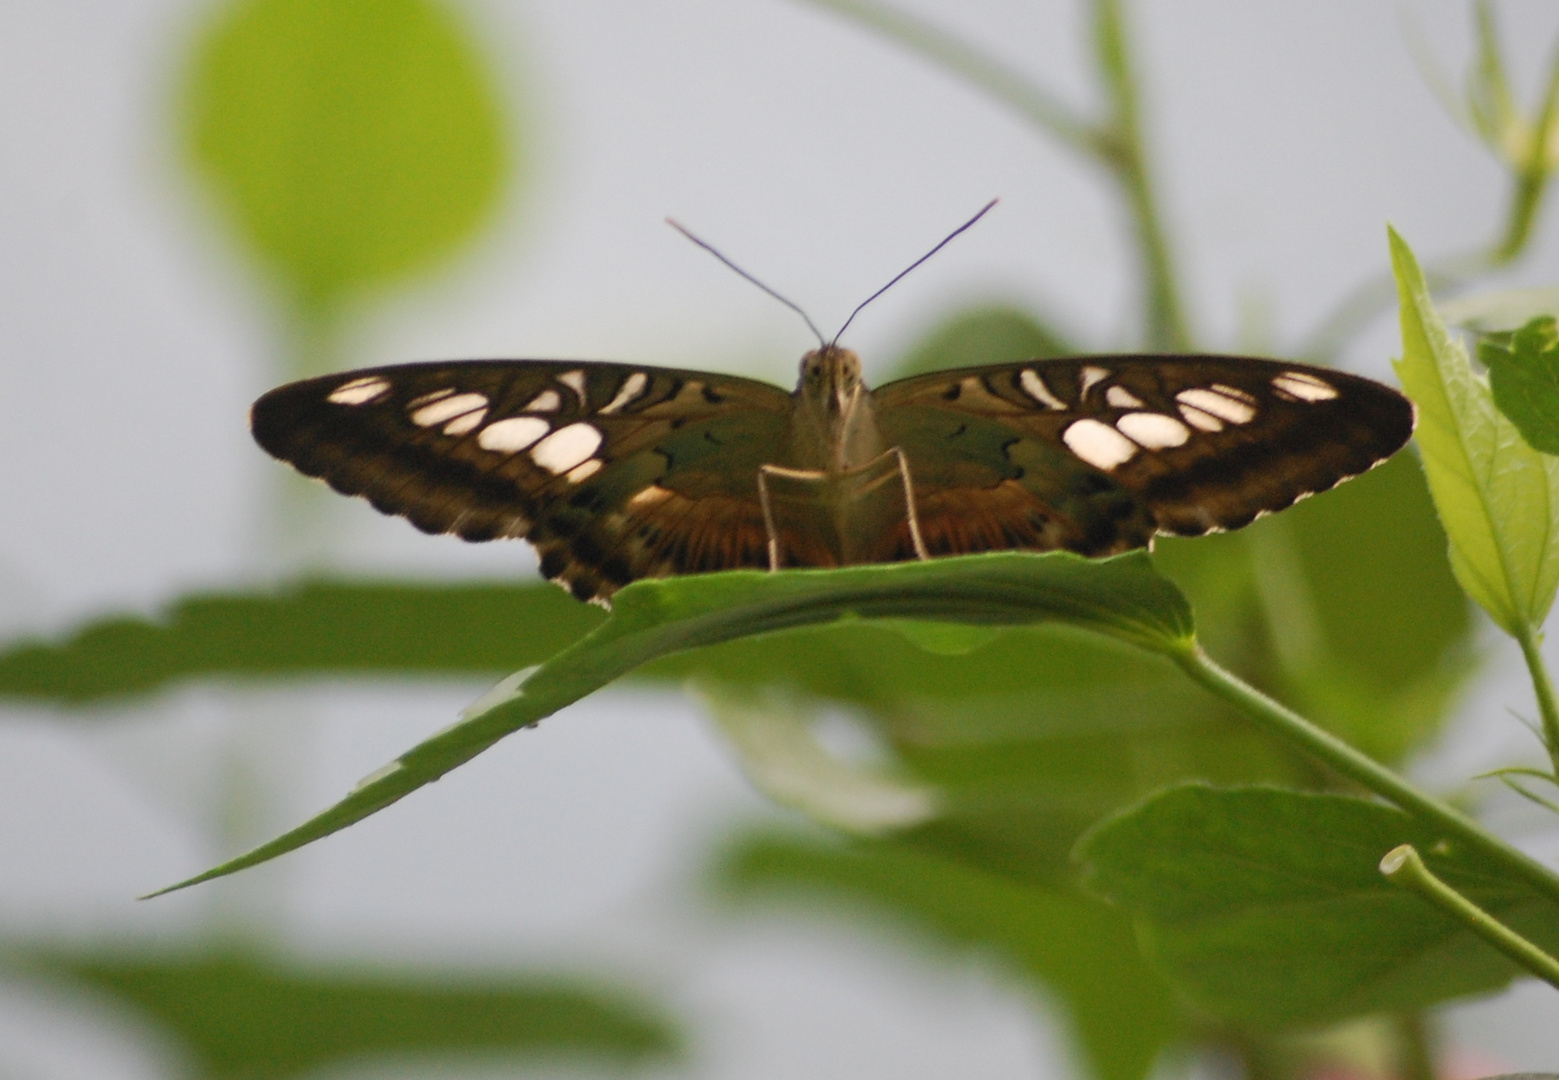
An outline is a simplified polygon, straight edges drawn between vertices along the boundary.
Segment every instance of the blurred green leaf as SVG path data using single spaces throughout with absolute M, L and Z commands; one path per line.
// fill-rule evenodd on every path
M 1162 1049 L 1180 1034 L 1178 1016 L 1165 984 L 1141 960 L 1129 920 L 1118 912 L 1075 892 L 1030 887 L 892 842 L 866 842 L 836 847 L 774 837 L 750 836 L 736 842 L 714 869 L 720 887 L 743 899 L 782 891 L 861 901 L 893 912 L 918 930 L 955 947 L 989 950 L 1056 995 L 1096 1080 L 1138 1080 L 1147 1075 Z
M 1437 732 L 1449 715 L 1456 696 L 1474 671 L 1469 604 L 1450 569 L 1445 543 L 1420 467 L 1412 454 L 1400 454 L 1386 464 L 1255 528 L 1251 535 L 1254 575 L 1279 671 L 1272 687 L 1288 702 L 1378 760 L 1396 761 Z
M 190 155 L 211 186 L 229 223 L 258 260 L 277 277 L 305 318 L 320 319 L 351 292 L 384 284 L 442 258 L 474 234 L 495 206 L 513 156 L 496 91 L 468 33 L 448 9 L 433 0 L 241 0 L 225 7 L 197 41 L 184 93 L 184 127 Z
M 1144 946 L 1159 968 L 1197 1005 L 1222 1018 L 1268 1026 L 1312 1025 L 1374 1013 L 1422 1008 L 1453 997 L 1501 988 L 1517 970 L 1512 963 L 1430 904 L 1387 881 L 1377 870 L 1382 855 L 1402 842 L 1416 845 L 1435 873 L 1496 916 L 1549 948 L 1559 941 L 1559 909 L 1480 857 L 1448 848 L 1431 828 L 1394 808 L 1362 799 L 1261 788 L 1224 789 L 1190 783 L 1159 794 L 1099 825 L 1079 843 L 1077 854 L 1092 889 L 1140 917 Z
M 746 697 L 767 689 L 794 711 L 815 718 L 843 709 L 876 732 L 912 780 L 934 786 L 938 815 L 913 833 L 917 843 L 1025 881 L 1054 883 L 1072 876 L 1068 853 L 1077 836 L 1104 815 L 1167 783 L 1196 776 L 1234 782 L 1262 779 L 1292 783 L 1317 783 L 1317 773 L 1186 679 L 1170 661 L 1105 638 L 1062 626 L 1014 627 L 968 654 L 925 653 L 878 620 L 799 629 L 758 639 L 744 639 L 664 658 L 639 670 L 638 675 L 718 687 Z
M 465 712 L 461 722 L 422 743 L 364 781 L 339 803 L 275 840 L 171 888 L 180 888 L 256 865 L 353 824 L 468 761 L 504 737 L 538 721 L 658 656 L 745 636 L 846 617 L 922 618 L 996 625 L 1057 621 L 1075 624 L 1166 654 L 1193 647 L 1191 613 L 1183 598 L 1140 551 L 1098 561 L 1054 551 L 1046 554 L 1002 553 L 831 570 L 739 571 L 635 582 L 616 594 L 611 617 L 591 634 L 535 670 L 507 678 Z
M 59 644 L 21 641 L 0 654 L 0 696 L 35 698 L 75 704 L 159 689 L 171 682 L 194 677 L 269 677 L 304 674 L 372 674 L 402 677 L 419 674 L 499 674 L 542 661 L 600 624 L 606 616 L 548 584 L 397 584 L 377 582 L 308 581 L 268 593 L 195 595 L 178 601 L 163 617 L 153 620 L 117 617 L 93 623 Z
M 500 974 L 346 969 L 338 967 L 288 968 L 249 954 L 227 953 L 165 956 L 87 955 L 28 951 L 21 958 L 20 970 L 55 978 L 63 976 L 135 1006 L 175 1035 L 197 1064 L 199 1076 L 218 1080 L 278 1080 L 368 1056 L 438 1055 L 444 1066 L 500 1055 L 528 1059 L 605 1059 L 618 1066 L 662 1064 L 679 1051 L 681 1039 L 673 1026 L 653 1008 L 616 990 L 572 984 L 562 979 L 517 979 Z
M 1405 389 L 1420 410 L 1417 434 L 1431 491 L 1450 542 L 1451 564 L 1459 582 L 1505 631 L 1519 638 L 1547 616 L 1559 578 L 1559 459 L 1545 457 L 1526 445 L 1515 426 L 1497 411 L 1488 384 L 1473 372 L 1464 350 L 1452 339 L 1434 309 L 1421 270 L 1406 243 L 1392 231 L 1391 246 L 1401 305 L 1403 356 L 1396 366 Z
M 1512 334 L 1485 337 L 1479 342 L 1478 357 L 1488 370 L 1493 398 L 1501 413 L 1517 427 L 1529 447 L 1549 455 L 1559 454 L 1559 326 L 1551 315 L 1532 320 Z
M 939 801 L 935 791 L 900 774 L 891 766 L 879 761 L 849 759 L 831 751 L 818 736 L 812 712 L 795 694 L 768 688 L 737 687 L 727 683 L 704 682 L 697 688 L 748 778 L 758 790 L 778 804 L 800 810 L 812 820 L 847 832 L 870 835 L 888 832 L 935 817 Z
M 894 367 L 891 378 L 900 378 L 947 369 L 978 366 L 1073 354 L 1078 351 L 1062 336 L 1027 312 L 1008 305 L 992 305 L 972 308 L 950 317 L 927 335 Z

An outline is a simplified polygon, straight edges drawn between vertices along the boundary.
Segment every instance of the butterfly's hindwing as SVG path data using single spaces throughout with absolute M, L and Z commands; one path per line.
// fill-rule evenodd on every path
M 544 361 L 474 361 L 403 365 L 321 377 L 281 387 L 256 402 L 251 419 L 255 438 L 267 451 L 346 494 L 363 496 L 382 512 L 403 516 L 428 533 L 452 533 L 473 541 L 522 536 L 537 545 L 544 573 L 586 599 L 599 597 L 638 577 L 767 565 L 767 536 L 756 496 L 757 468 L 781 453 L 791 395 L 771 385 L 747 379 L 625 365 Z
M 1404 445 L 1414 426 L 1413 408 L 1405 397 L 1375 382 L 1336 371 L 1276 361 L 1220 356 L 1103 356 L 1041 361 L 920 376 L 884 386 L 875 395 L 884 436 L 902 445 L 914 466 L 920 529 L 937 553 L 987 550 L 1013 546 L 1051 546 L 1102 555 L 1144 545 L 1155 532 L 1190 536 L 1239 526 L 1374 467 Z M 1026 530 L 1044 544 L 1009 544 L 1003 534 Z

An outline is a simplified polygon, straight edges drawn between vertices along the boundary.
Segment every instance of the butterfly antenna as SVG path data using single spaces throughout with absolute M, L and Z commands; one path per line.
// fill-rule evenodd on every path
M 668 217 L 665 221 L 689 240 L 712 255 L 734 272 L 801 316 L 818 340 L 820 344 L 825 347 L 829 344 L 805 311 L 797 304 L 787 298 L 736 264 L 713 246 L 694 234 L 678 222 Z
M 857 306 L 828 344 L 830 346 L 836 343 L 858 314 L 868 305 L 890 289 L 902 279 L 936 254 L 955 238 L 973 226 L 998 203 L 1000 199 L 993 199 L 970 219 L 950 233 L 933 248 L 910 265 Z

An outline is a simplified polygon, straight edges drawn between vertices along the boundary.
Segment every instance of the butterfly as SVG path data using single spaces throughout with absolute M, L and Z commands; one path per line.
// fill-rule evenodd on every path
M 1105 556 L 1151 545 L 1156 534 L 1190 536 L 1239 527 L 1377 465 L 1404 445 L 1415 426 L 1415 408 L 1402 394 L 1366 378 L 1285 361 L 1214 355 L 1108 355 L 1036 360 L 923 374 L 868 389 L 856 353 L 829 343 L 804 356 L 797 390 L 722 374 L 613 363 L 536 360 L 417 363 L 328 375 L 282 386 L 259 398 L 252 410 L 252 434 L 268 453 L 429 533 L 451 533 L 472 541 L 524 537 L 539 550 L 541 572 L 583 600 L 603 602 L 632 580 L 740 568 L 828 567 L 1013 549 Z

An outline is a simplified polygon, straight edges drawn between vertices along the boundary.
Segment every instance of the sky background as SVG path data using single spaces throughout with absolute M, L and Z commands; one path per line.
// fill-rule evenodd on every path
M 698 891 L 699 866 L 735 823 L 780 814 L 751 792 L 711 727 L 678 695 L 607 691 L 497 748 L 437 786 L 334 839 L 229 884 L 142 905 L 129 898 L 210 864 L 230 843 L 206 826 L 239 758 L 256 760 L 257 833 L 293 824 L 453 717 L 481 685 L 338 685 L 302 690 L 183 689 L 148 703 L 80 715 L 8 707 L 0 718 L 0 917 L 5 933 L 73 942 L 127 936 L 169 940 L 225 917 L 323 955 L 601 971 L 659 992 L 697 1027 L 692 1063 L 667 1074 L 737 1080 L 1067 1076 L 1066 1046 L 1013 982 L 996 969 L 906 949 L 881 926 L 723 912 Z M 790 381 L 811 339 L 802 322 L 678 237 L 661 220 L 674 215 L 829 326 L 994 195 L 998 210 L 863 314 L 846 340 L 878 374 L 939 320 L 974 301 L 1009 300 L 1042 311 L 1091 349 L 1130 348 L 1135 281 L 1120 221 L 1095 172 L 971 89 L 801 0 L 461 0 L 453 6 L 472 29 L 523 127 L 527 183 L 459 262 L 359 313 L 342 353 L 347 366 L 447 357 L 573 357 L 703 367 Z M 217 230 L 180 157 L 171 108 L 185 54 L 208 4 L 187 0 L 11 0 L 0 7 L 0 525 L 0 631 L 51 634 L 104 611 L 149 612 L 185 591 L 266 579 L 265 522 L 278 469 L 247 438 L 247 404 L 281 377 L 285 336 L 274 299 Z M 1403 43 L 1409 25 L 1460 79 L 1471 42 L 1469 5 L 1459 2 L 1144 0 L 1129 6 L 1155 163 L 1198 343 L 1211 349 L 1292 347 L 1355 284 L 1384 268 L 1389 221 L 1427 258 L 1467 250 L 1491 239 L 1506 197 L 1502 173 L 1436 103 Z M 152 1078 L 177 1064 L 126 1017 L 0 980 L 0 1077 Z M 900 4 L 983 45 L 1085 109 L 1094 99 L 1076 2 L 920 1 Z M 524 545 L 465 546 L 339 499 L 328 558 L 344 572 L 528 577 L 536 564 Z M 1537 1069 L 1559 1059 L 1549 991 L 1525 987 L 1504 1003 L 1457 1009 L 1452 1030 L 1468 1061 Z M 1526 737 L 1502 708 L 1527 703 L 1514 658 L 1499 650 L 1462 726 L 1421 772 L 1452 779 L 1500 762 Z M 1498 4 L 1525 99 L 1559 26 L 1551 0 Z M 1550 285 L 1559 275 L 1559 220 L 1548 216 L 1526 265 L 1501 282 Z M 1348 351 L 1349 367 L 1385 379 L 1397 341 L 1384 317 Z

